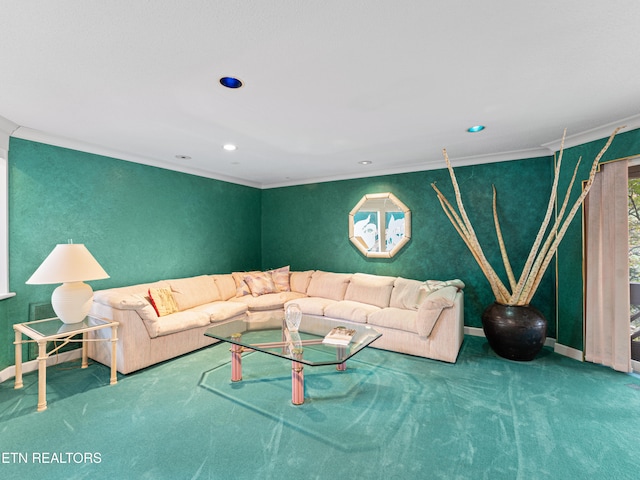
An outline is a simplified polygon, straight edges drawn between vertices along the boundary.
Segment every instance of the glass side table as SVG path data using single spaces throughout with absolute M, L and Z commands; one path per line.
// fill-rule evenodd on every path
M 110 341 L 112 345 L 110 385 L 117 384 L 116 362 L 117 338 L 118 322 L 91 316 L 80 322 L 72 324 L 65 324 L 56 317 L 52 318 L 16 324 L 12 325 L 15 332 L 15 389 L 23 388 L 22 373 L 22 345 L 28 343 L 38 343 L 38 398 L 37 411 L 42 411 L 47 409 L 46 392 L 46 375 L 47 359 L 66 345 L 73 342 L 80 342 L 82 346 L 82 361 L 81 368 L 86 368 L 88 364 L 86 343 L 90 341 Z M 88 338 L 88 332 L 106 328 L 111 328 L 111 339 Z M 52 350 L 47 353 L 46 348 L 49 341 L 62 341 Z M 82 335 L 78 338 L 72 338 L 79 335 Z M 25 335 L 29 340 L 23 339 Z

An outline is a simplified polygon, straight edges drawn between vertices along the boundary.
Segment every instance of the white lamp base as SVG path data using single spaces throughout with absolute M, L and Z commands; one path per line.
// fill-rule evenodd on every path
M 54 290 L 51 300 L 53 308 L 56 314 L 64 323 L 68 324 L 81 322 L 89 313 L 93 300 L 93 291 L 91 287 L 83 282 L 69 282 L 61 285 Z

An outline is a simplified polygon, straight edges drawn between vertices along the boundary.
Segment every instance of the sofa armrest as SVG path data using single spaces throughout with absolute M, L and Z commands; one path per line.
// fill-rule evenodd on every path
M 429 337 L 433 329 L 445 308 L 449 308 L 453 307 L 459 289 L 455 286 L 446 286 L 435 291 L 429 294 L 419 308 L 417 318 L 417 328 L 419 337 Z
M 141 309 L 150 304 L 142 295 L 136 294 L 123 293 L 104 290 L 106 291 L 99 291 L 94 293 L 94 302 L 117 309 L 124 310 L 134 310 Z

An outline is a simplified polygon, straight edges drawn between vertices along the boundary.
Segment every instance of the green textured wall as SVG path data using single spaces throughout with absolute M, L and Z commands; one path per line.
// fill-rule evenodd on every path
M 9 248 L 10 288 L 17 296 L 0 302 L 0 332 L 4 332 L 0 353 L 0 370 L 13 363 L 12 324 L 28 320 L 29 304 L 47 302 L 54 287 L 25 285 L 26 281 L 57 243 L 66 243 L 69 238 L 76 243 L 84 243 L 109 274 L 111 279 L 90 282 L 94 290 L 149 281 L 208 273 L 223 273 L 238 269 L 259 269 L 261 252 L 260 223 L 261 190 L 34 142 L 11 138 L 9 154 Z
M 430 184 L 434 182 L 453 202 L 454 198 L 447 169 L 270 189 L 263 192 L 263 268 L 270 268 L 289 264 L 295 270 L 314 269 L 343 272 L 360 272 L 400 276 L 417 279 L 462 279 L 467 285 L 465 292 L 465 325 L 481 327 L 480 314 L 494 300 L 484 276 L 445 215 Z M 487 256 L 497 270 L 502 266 L 493 225 L 491 184 L 496 185 L 503 232 L 514 270 L 519 273 L 544 215 L 550 192 L 553 166 L 551 157 L 455 168 L 465 204 Z M 412 239 L 393 259 L 370 259 L 362 255 L 348 240 L 348 214 L 365 193 L 393 192 L 412 211 Z M 533 302 L 550 320 L 550 336 L 555 336 L 554 272 L 551 268 Z
M 583 351 L 584 347 L 584 328 L 583 324 L 584 312 L 583 232 L 583 223 L 582 210 L 575 217 L 560 246 L 557 257 L 558 261 L 557 269 L 558 287 L 558 334 L 557 339 L 559 343 Z M 565 189 L 569 183 L 575 164 L 580 157 L 582 158 L 581 166 L 578 174 L 579 178 L 587 178 L 591 163 L 605 144 L 607 139 L 602 139 L 567 149 L 564 153 L 563 165 L 568 168 L 562 169 L 560 187 Z M 640 154 L 640 129 L 616 135 L 612 144 L 600 161 L 604 162 Z M 578 197 L 582 185 L 575 185 L 572 199 Z
M 95 289 L 204 273 L 275 267 L 290 264 L 296 270 L 311 269 L 396 275 L 418 279 L 463 279 L 467 284 L 465 291 L 465 325 L 479 327 L 481 310 L 493 300 L 490 289 L 475 262 L 442 211 L 430 185 L 433 181 L 453 200 L 448 174 L 446 169 L 272 189 L 265 191 L 23 140 L 11 139 L 9 160 L 10 260 L 10 287 L 18 296 L 0 302 L 0 333 L 4 340 L 0 349 L 0 370 L 13 363 L 12 324 L 28 320 L 29 303 L 47 302 L 53 287 L 23 284 L 56 244 L 71 238 L 77 243 L 85 243 L 111 276 L 108 280 L 91 282 Z M 503 231 L 515 271 L 519 273 L 542 218 L 550 190 L 553 166 L 551 157 L 456 168 L 465 203 L 487 255 L 499 272 L 501 264 L 491 217 L 491 183 L 496 184 Z M 550 335 L 565 345 L 582 350 L 582 226 L 579 214 L 560 247 L 557 268 L 558 290 L 557 319 L 555 313 L 555 270 L 551 267 L 533 302 L 550 319 Z M 348 213 L 365 193 L 392 191 L 413 211 L 413 239 L 392 259 L 367 259 L 348 241 Z M 603 161 L 640 154 L 640 129 L 619 135 Z M 568 167 L 582 154 L 587 164 L 605 143 L 603 139 L 566 150 L 565 162 Z M 568 183 L 570 169 L 564 169 L 561 183 Z

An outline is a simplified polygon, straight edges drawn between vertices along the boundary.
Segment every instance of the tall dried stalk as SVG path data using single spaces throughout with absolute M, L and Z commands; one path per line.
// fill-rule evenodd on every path
M 493 186 L 493 216 L 501 254 L 511 290 L 509 291 L 489 263 L 476 236 L 463 204 L 458 183 L 446 151 L 443 152 L 454 190 L 459 213 L 437 187 L 435 183 L 431 184 L 445 213 L 469 249 L 488 281 L 497 302 L 509 305 L 528 305 L 531 301 L 572 220 L 586 197 L 593 183 L 600 160 L 611 144 L 615 136 L 623 126 L 615 129 L 604 146 L 593 161 L 588 179 L 581 193 L 565 216 L 580 162 L 578 161 L 553 226 L 549 229 L 553 208 L 557 201 L 557 190 L 566 132 L 563 134 L 561 146 L 554 173 L 554 180 L 545 216 L 533 244 L 519 280 L 516 282 L 507 253 L 497 213 L 497 192 Z

